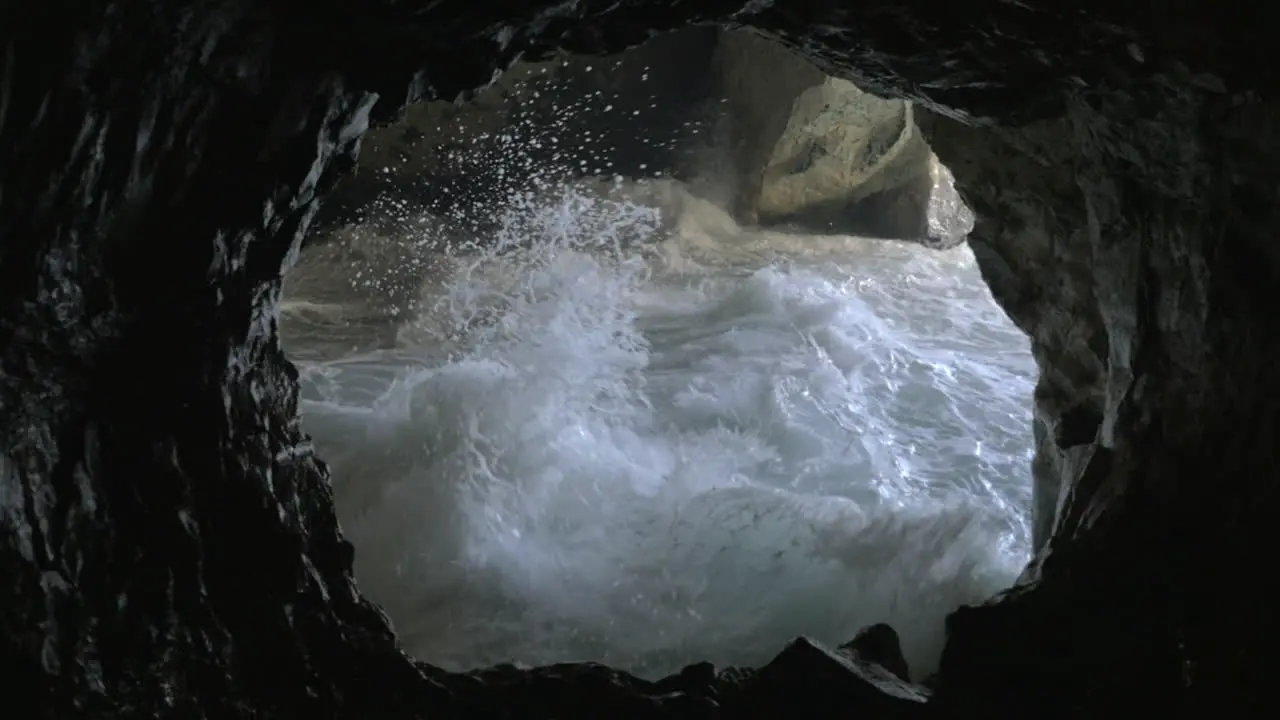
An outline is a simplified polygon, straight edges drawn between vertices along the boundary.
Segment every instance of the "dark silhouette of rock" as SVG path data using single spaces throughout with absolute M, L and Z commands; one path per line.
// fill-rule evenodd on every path
M 830 650 L 804 637 L 791 642 L 771 663 L 761 668 L 725 700 L 724 711 L 727 716 L 760 719 L 781 717 L 826 718 L 859 715 L 881 718 L 919 718 L 925 716 L 927 692 L 921 687 L 910 684 L 878 664 L 864 659 L 857 654 Z
M 550 178 L 596 176 L 641 179 L 659 176 L 689 180 L 747 223 L 789 227 L 815 233 L 852 233 L 949 247 L 962 239 L 933 237 L 928 220 L 936 160 L 916 126 L 909 101 L 875 97 L 842 78 L 833 78 L 790 49 L 750 31 L 693 26 L 654 37 L 624 53 L 602 57 L 559 55 L 549 60 L 519 62 L 465 102 L 444 99 L 410 105 L 396 122 L 365 134 L 355 172 L 339 184 L 319 214 L 308 242 L 325 241 L 325 229 L 376 218 L 369 206 L 393 203 L 449 217 L 486 218 L 514 194 L 529 192 Z
M 857 634 L 854 639 L 839 648 L 853 657 L 869 663 L 875 663 L 906 683 L 910 681 L 909 668 L 901 649 L 898 635 L 892 627 L 883 623 L 867 626 Z
M 56 1 L 7 5 L 0 21 L 0 565 L 0 658 L 7 715 L 25 718 L 469 718 L 734 717 L 774 707 L 928 713 L 938 717 L 1256 717 L 1275 713 L 1269 668 L 1276 649 L 1268 560 L 1275 556 L 1280 329 L 1271 309 L 1280 272 L 1280 147 L 1274 31 L 1265 2 L 1186 0 L 1161 6 L 1115 0 L 940 3 L 917 0 L 674 3 L 657 0 L 491 3 L 206 0 L 133 3 Z M 404 657 L 382 613 L 360 596 L 351 579 L 352 549 L 338 531 L 325 467 L 298 426 L 296 374 L 278 345 L 275 313 L 282 277 L 322 199 L 350 169 L 367 124 L 393 121 L 408 103 L 473 91 L 517 58 L 616 53 L 654 33 L 698 22 L 752 25 L 869 92 L 913 100 L 918 125 L 978 217 L 969 241 L 995 297 L 1030 338 L 1042 373 L 1036 395 L 1036 482 L 1057 498 L 1054 530 L 1017 589 L 952 615 L 935 691 L 921 710 L 902 685 L 854 681 L 846 660 L 799 641 L 767 668 L 726 680 L 705 670 L 652 684 L 592 664 L 448 674 Z M 1067 415 L 1101 418 L 1095 436 L 1057 430 Z

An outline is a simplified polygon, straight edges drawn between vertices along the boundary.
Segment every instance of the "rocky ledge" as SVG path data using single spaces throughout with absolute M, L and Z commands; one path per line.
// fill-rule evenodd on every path
M 1254 716 L 1275 708 L 1267 671 L 1275 649 L 1267 563 L 1278 544 L 1270 527 L 1280 464 L 1272 443 L 1280 423 L 1280 327 L 1269 308 L 1280 276 L 1278 66 L 1265 2 L 1182 0 L 1159 7 L 1127 0 L 974 0 L 962 5 L 911 0 L 768 2 L 636 0 L 459 4 L 408 0 L 52 2 L 5 9 L 0 27 L 0 501 L 0 656 L 7 684 L 5 716 L 60 718 L 768 717 L 914 714 L 1099 718 L 1146 714 Z M 368 124 L 394 121 L 409 102 L 468 93 L 518 59 L 537 61 L 555 50 L 605 55 L 695 21 L 753 27 L 865 90 L 914 101 L 916 122 L 979 218 L 969 240 L 996 298 L 1031 338 L 1041 372 L 1035 407 L 1038 552 L 1018 586 L 984 606 L 957 610 L 931 697 L 894 679 L 892 654 L 825 650 L 799 640 L 760 671 L 714 673 L 700 665 L 661 683 L 645 683 L 595 665 L 492 669 L 454 676 L 406 659 L 381 612 L 361 597 L 351 579 L 351 550 L 336 525 L 326 470 L 297 424 L 296 373 L 280 351 L 275 313 L 282 279 L 322 198 L 351 167 Z M 892 646 L 878 629 L 861 646 Z

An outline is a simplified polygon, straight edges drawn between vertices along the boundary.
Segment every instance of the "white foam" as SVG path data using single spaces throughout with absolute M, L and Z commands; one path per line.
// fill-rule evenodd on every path
M 453 670 L 512 660 L 535 664 L 584 659 L 604 661 L 654 677 L 703 658 L 721 664 L 761 664 L 797 634 L 840 643 L 869 622 L 892 622 L 917 675 L 936 665 L 944 615 L 961 603 L 979 601 L 1013 578 L 1025 553 L 1031 371 L 1026 343 L 985 294 L 966 248 L 932 254 L 922 249 L 848 239 L 817 261 L 782 262 L 786 245 L 750 238 L 776 258 L 762 268 L 735 254 L 734 235 L 674 230 L 656 259 L 624 245 L 663 231 L 643 206 L 567 191 L 548 205 L 526 201 L 490 250 L 460 262 L 419 322 L 403 328 L 398 350 L 304 366 L 305 422 L 323 456 L 332 463 L 340 517 L 357 550 L 356 576 L 363 590 L 385 607 L 410 653 Z M 697 277 L 665 263 L 681 245 L 697 244 Z

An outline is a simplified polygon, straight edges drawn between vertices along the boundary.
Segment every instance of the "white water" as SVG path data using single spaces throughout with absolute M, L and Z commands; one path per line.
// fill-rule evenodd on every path
M 412 303 L 349 262 L 304 257 L 285 306 L 285 339 L 303 371 L 304 423 L 332 468 L 340 518 L 357 551 L 356 574 L 362 589 L 385 608 L 409 653 L 455 670 L 508 661 L 537 664 L 589 658 L 655 677 L 697 660 L 760 665 L 797 634 L 840 644 L 869 622 L 890 621 L 899 632 L 915 676 L 936 665 L 944 616 L 960 604 L 982 600 L 1014 578 L 1027 552 L 1032 365 L 1026 341 L 992 302 L 966 247 L 940 253 L 901 243 L 740 231 L 721 213 L 668 188 L 661 224 L 645 206 L 570 189 L 514 207 L 487 252 L 432 258 L 426 277 L 412 277 Z M 414 236 L 367 243 L 410 253 Z

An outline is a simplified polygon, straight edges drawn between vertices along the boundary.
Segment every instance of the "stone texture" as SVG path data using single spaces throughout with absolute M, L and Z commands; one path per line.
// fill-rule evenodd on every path
M 1025 576 L 1032 586 L 991 607 L 957 613 L 940 677 L 939 696 L 967 692 L 948 683 L 958 662 L 975 672 L 978 637 L 1020 637 L 1052 660 L 1027 664 L 981 652 L 988 677 L 1002 677 L 1026 710 L 1048 702 L 1079 702 L 1082 716 L 1121 701 L 1138 685 L 1175 709 L 1182 702 L 1221 704 L 1224 684 L 1244 683 L 1256 670 L 1240 662 L 1271 644 L 1272 634 L 1247 627 L 1260 608 L 1261 579 L 1240 552 L 1274 547 L 1261 514 L 1275 502 L 1268 438 L 1275 432 L 1275 376 L 1262 368 L 1280 338 L 1276 324 L 1258 312 L 1276 268 L 1274 199 L 1280 188 L 1274 103 L 1250 92 L 1228 90 L 1222 80 L 1175 66 L 1140 87 L 1084 89 L 1069 100 L 1063 117 L 987 132 L 940 121 L 932 139 L 980 218 L 970 241 L 994 295 L 1031 337 L 1041 376 L 1036 395 L 1037 541 L 1046 545 Z M 1071 682 L 1050 683 L 1050 673 L 1063 673 Z M 1228 666 L 1236 679 L 1216 675 Z
M 864 714 L 879 718 L 920 718 L 926 713 L 927 692 L 918 686 L 911 685 L 880 665 L 868 661 L 855 652 L 841 652 L 826 648 L 808 639 L 800 638 L 787 645 L 775 659 L 757 671 L 725 699 L 723 710 L 730 717 L 765 719 L 797 715 L 802 717 L 825 718 Z
M 860 631 L 854 639 L 837 649 L 848 654 L 854 659 L 867 663 L 874 663 L 904 682 L 910 682 L 910 671 L 900 645 L 900 639 L 891 626 L 882 623 L 866 627 Z
M 641 0 L 485 4 L 215 0 L 137 4 L 56 1 L 5 14 L 0 26 L 0 438 L 0 651 L 9 715 L 38 718 L 437 717 L 729 717 L 753 712 L 733 697 L 760 681 L 798 717 L 823 716 L 823 701 L 949 717 L 1259 716 L 1275 712 L 1269 669 L 1276 637 L 1267 562 L 1274 557 L 1280 333 L 1271 309 L 1280 268 L 1276 246 L 1280 159 L 1273 32 L 1265 2 L 1181 0 L 1155 10 L 1147 3 L 974 0 L 964 6 L 915 0 L 681 3 Z M 1036 399 L 1038 480 L 1042 548 L 1019 587 L 984 606 L 955 612 L 934 694 L 920 710 L 907 685 L 874 689 L 820 648 L 796 643 L 781 656 L 808 658 L 810 671 L 711 672 L 706 666 L 651 684 L 591 664 L 447 674 L 405 658 L 382 616 L 351 584 L 351 553 L 335 522 L 326 470 L 296 423 L 296 375 L 279 348 L 275 314 L 281 279 L 320 200 L 349 169 L 368 119 L 391 121 L 408 102 L 476 89 L 519 56 L 538 61 L 551 49 L 602 55 L 695 20 L 753 25 L 796 47 L 824 69 L 881 95 L 913 99 L 922 129 L 979 219 L 970 240 L 993 293 L 1030 337 L 1043 373 Z
M 901 99 L 883 99 L 862 91 L 846 79 L 831 76 L 787 48 L 755 32 L 738 30 L 721 33 L 712 61 L 718 92 L 729 102 L 724 121 L 735 183 L 733 209 L 743 221 L 790 225 L 815 231 L 844 232 L 891 238 L 922 239 L 928 237 L 927 211 L 932 190 L 931 151 L 915 126 L 911 104 Z

